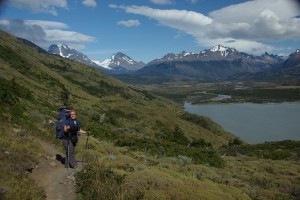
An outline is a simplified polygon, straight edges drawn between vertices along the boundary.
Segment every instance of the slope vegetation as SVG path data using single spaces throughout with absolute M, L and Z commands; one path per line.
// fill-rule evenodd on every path
M 78 110 L 78 116 L 84 128 L 93 132 L 86 149 L 84 136 L 81 137 L 77 149 L 78 158 L 84 161 L 83 169 L 75 174 L 79 199 L 249 199 L 257 195 L 262 197 L 278 195 L 286 198 L 295 196 L 293 184 L 273 195 L 284 183 L 271 184 L 260 190 L 261 181 L 257 173 L 257 182 L 248 182 L 252 175 L 247 173 L 243 176 L 233 177 L 236 161 L 231 157 L 221 157 L 217 149 L 235 138 L 232 134 L 228 133 L 208 118 L 195 116 L 185 112 L 180 106 L 173 102 L 135 87 L 127 85 L 104 74 L 98 70 L 77 62 L 49 54 L 30 42 L 0 31 L 0 116 L 1 124 L 0 153 L 0 172 L 0 195 L 8 199 L 45 199 L 44 188 L 37 187 L 37 183 L 28 178 L 28 174 L 35 170 L 38 163 L 46 153 L 41 146 L 39 139 L 61 150 L 59 142 L 54 136 L 53 126 L 49 122 L 55 120 L 58 108 L 63 107 L 74 108 Z M 298 175 L 297 164 L 291 163 L 289 169 L 292 175 L 287 174 L 287 179 L 295 181 Z M 244 159 L 250 169 L 252 159 Z M 99 121 L 104 112 L 106 117 L 103 122 Z M 226 164 L 226 160 L 230 161 L 230 165 Z M 278 166 L 285 166 L 279 162 Z

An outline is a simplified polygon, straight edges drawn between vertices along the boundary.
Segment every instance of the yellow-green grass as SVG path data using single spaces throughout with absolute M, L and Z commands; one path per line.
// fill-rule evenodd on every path
M 32 138 L 30 133 L 18 126 L 12 127 L 5 123 L 1 123 L 0 126 L 1 133 L 0 142 L 0 187 L 4 192 L 0 196 L 4 199 L 12 199 L 16 200 L 31 199 L 44 199 L 44 194 L 43 189 L 38 187 L 36 183 L 28 178 L 28 174 L 38 166 L 38 158 L 44 154 L 37 142 Z
M 298 161 L 277 161 L 261 159 L 246 156 L 239 158 L 224 156 L 223 158 L 226 163 L 224 168 L 218 168 L 202 165 L 195 165 L 190 162 L 181 162 L 178 157 L 154 157 L 141 152 L 132 152 L 125 148 L 116 147 L 111 143 L 90 138 L 92 149 L 86 149 L 85 146 L 86 139 L 82 137 L 79 144 L 80 154 L 84 158 L 88 158 L 85 166 L 93 166 L 100 169 L 110 169 L 120 176 L 125 176 L 121 186 L 122 199 L 130 198 L 134 199 L 142 197 L 142 199 L 223 199 L 293 199 L 293 195 L 297 194 L 299 190 L 299 180 L 300 174 Z M 89 185 L 97 185 L 97 181 L 101 182 L 101 179 L 96 181 L 92 179 Z M 90 173 L 97 173 L 94 170 Z M 97 195 L 101 196 L 101 192 Z

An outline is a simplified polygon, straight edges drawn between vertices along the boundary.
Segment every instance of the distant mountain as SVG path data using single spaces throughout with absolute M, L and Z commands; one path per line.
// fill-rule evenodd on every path
M 53 44 L 48 48 L 48 53 L 53 54 L 59 55 L 59 56 L 73 60 L 78 61 L 85 64 L 98 68 L 101 67 L 95 63 L 84 54 L 74 49 L 69 48 L 66 44 L 61 45 Z
M 242 52 L 238 52 L 236 49 L 222 46 L 223 45 L 216 45 L 210 49 L 199 52 L 200 53 L 186 52 L 184 51 L 178 54 L 169 53 L 159 59 L 156 59 L 148 63 L 147 65 L 151 65 L 161 63 L 179 61 L 216 61 L 225 60 L 230 61 L 234 60 L 243 59 L 244 61 L 261 62 L 267 64 L 277 63 L 285 60 L 281 57 L 276 55 L 266 53 L 261 56 L 255 56 L 247 54 Z
M 286 60 L 275 67 L 268 70 L 262 71 L 254 74 L 250 73 L 238 74 L 231 77 L 229 78 L 232 80 L 247 81 L 251 80 L 252 81 L 263 81 L 276 82 L 281 84 L 290 85 L 299 85 L 300 83 L 300 50 L 296 50 L 294 53 L 290 54 Z
M 297 49 L 294 53 L 290 54 L 287 60 L 283 63 L 282 68 L 286 69 L 289 68 L 300 68 L 300 49 Z
M 160 77 L 164 76 L 164 78 L 176 80 L 181 79 L 185 79 L 201 81 L 210 81 L 225 80 L 232 76 L 239 74 L 248 73 L 252 74 L 278 67 L 284 62 L 284 58 L 279 56 L 266 53 L 260 56 L 255 56 L 240 52 L 233 48 L 225 47 L 221 45 L 216 45 L 210 49 L 204 50 L 198 53 L 186 52 L 182 52 L 178 54 L 169 53 L 159 59 L 156 59 L 150 62 L 143 68 L 137 71 L 135 75 L 150 77 Z
M 103 60 L 102 62 L 98 61 L 92 61 L 95 63 L 100 66 L 101 66 L 106 69 L 110 70 L 109 73 L 126 73 L 134 71 L 140 69 L 145 66 L 145 63 L 141 62 L 138 62 L 134 60 L 128 56 L 120 52 L 117 53 L 112 55 L 111 58 Z
M 83 63 L 97 68 L 105 72 L 110 74 L 129 73 L 133 71 L 137 70 L 145 66 L 144 62 L 139 62 L 135 61 L 128 56 L 120 52 L 117 53 L 112 55 L 111 58 L 104 60 L 105 61 L 92 60 L 87 56 L 84 54 L 74 49 L 69 48 L 67 45 L 60 45 L 52 44 L 48 49 L 48 53 L 59 55 L 59 56 L 67 58 L 78 61 Z

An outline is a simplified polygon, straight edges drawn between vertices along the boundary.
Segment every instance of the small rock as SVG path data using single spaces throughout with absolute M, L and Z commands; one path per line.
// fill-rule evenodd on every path
M 45 155 L 44 158 L 48 160 L 50 159 L 50 157 Z
M 13 128 L 13 131 L 16 133 L 20 133 L 22 130 L 21 129 Z
M 5 193 L 7 191 L 5 189 L 1 188 L 0 189 L 0 195 Z
M 49 165 L 53 167 L 57 166 L 56 162 L 54 161 L 50 162 Z

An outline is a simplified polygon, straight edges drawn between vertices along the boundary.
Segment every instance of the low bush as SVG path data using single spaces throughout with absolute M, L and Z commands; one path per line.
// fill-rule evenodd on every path
M 158 133 L 155 138 L 147 137 L 142 137 L 132 134 L 120 133 L 116 131 L 111 130 L 110 124 L 101 124 L 98 122 L 89 122 L 88 126 L 88 130 L 90 130 L 95 137 L 104 140 L 112 141 L 116 146 L 122 147 L 126 146 L 135 151 L 141 151 L 146 153 L 152 155 L 159 157 L 166 156 L 170 157 L 187 156 L 191 158 L 193 163 L 198 164 L 205 164 L 217 167 L 223 167 L 224 163 L 219 154 L 213 148 L 211 144 L 202 139 L 194 140 L 191 143 L 189 140 L 178 126 L 175 126 L 173 131 L 164 125 L 162 123 L 159 127 Z M 157 123 L 160 124 L 159 120 Z
M 106 200 L 111 199 L 109 200 L 120 199 L 129 199 L 125 197 L 123 186 L 125 176 L 119 174 L 115 172 L 111 169 L 99 163 L 94 162 L 90 164 L 85 165 L 82 170 L 78 171 L 75 175 L 77 184 L 77 192 L 81 194 L 76 199 L 92 200 L 97 199 L 102 200 Z
M 30 99 L 32 99 L 33 98 L 30 90 L 29 90 L 23 86 L 22 86 L 17 83 L 16 83 L 15 79 L 8 80 L 1 78 L 0 79 L 0 105 L 12 105 L 19 102 L 19 98 Z
M 181 118 L 194 124 L 210 131 L 213 133 L 218 135 L 223 133 L 224 132 L 223 128 L 214 122 L 209 118 L 204 116 L 200 116 L 195 114 L 192 114 L 187 112 L 182 115 L 181 114 Z
M 300 156 L 299 151 L 300 141 L 284 140 L 286 141 L 271 142 L 267 142 L 260 144 L 252 144 L 232 145 L 232 143 L 237 143 L 235 142 L 230 143 L 227 147 L 223 146 L 220 150 L 221 153 L 233 156 L 236 156 L 238 152 L 238 154 L 246 155 L 251 156 L 268 159 L 277 160 L 299 160 Z

